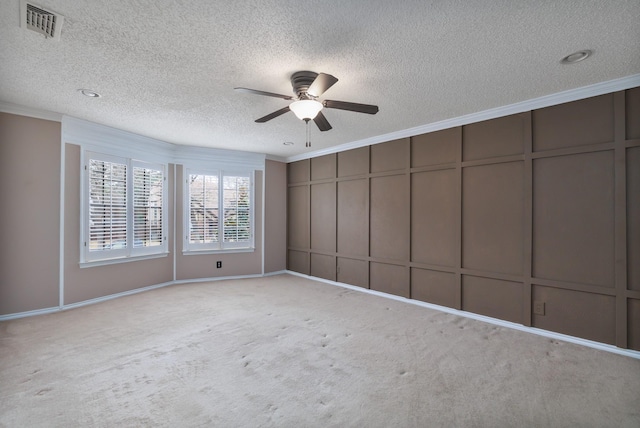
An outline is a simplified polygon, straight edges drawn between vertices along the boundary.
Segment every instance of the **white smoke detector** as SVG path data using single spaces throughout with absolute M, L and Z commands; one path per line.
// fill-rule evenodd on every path
M 54 40 L 59 40 L 62 26 L 65 17 L 26 0 L 21 0 L 20 15 L 21 23 L 21 27 L 31 30 L 43 35 L 47 38 L 51 38 Z

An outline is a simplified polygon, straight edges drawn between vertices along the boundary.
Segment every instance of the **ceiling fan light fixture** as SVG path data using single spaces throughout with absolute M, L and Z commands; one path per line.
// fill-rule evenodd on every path
M 309 120 L 314 119 L 323 107 L 322 103 L 315 100 L 300 100 L 294 102 L 289 105 L 289 109 L 294 112 L 297 117 L 302 120 Z

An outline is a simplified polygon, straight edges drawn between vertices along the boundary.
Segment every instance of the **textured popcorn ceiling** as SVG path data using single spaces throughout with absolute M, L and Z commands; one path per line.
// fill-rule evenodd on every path
M 259 1 L 42 0 L 35 3 L 66 16 L 59 42 L 19 27 L 19 0 L 1 0 L 0 5 L 0 101 L 69 115 L 174 143 L 250 151 L 288 157 L 609 80 L 640 73 L 640 0 L 620 1 L 542 0 L 376 1 L 349 0 L 329 1 Z M 253 120 L 288 105 L 285 100 L 236 92 L 232 88 L 241 86 L 291 95 L 289 76 L 299 69 L 330 73 L 340 79 L 322 98 L 380 105 L 376 116 L 337 110 L 324 111 L 334 129 L 320 133 L 312 123 L 312 149 L 304 148 L 305 124 L 290 113 L 260 125 Z M 558 63 L 563 56 L 581 49 L 594 49 L 595 55 L 582 63 L 566 66 Z M 101 99 L 85 98 L 76 91 L 86 87 L 103 94 Z

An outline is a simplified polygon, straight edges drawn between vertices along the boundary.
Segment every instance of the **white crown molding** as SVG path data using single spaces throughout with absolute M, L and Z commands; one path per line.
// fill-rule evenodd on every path
M 173 144 L 103 125 L 67 116 L 62 116 L 62 134 L 63 142 L 80 145 L 84 148 L 106 154 L 118 156 L 123 156 L 162 163 L 173 163 L 195 165 L 205 165 L 209 167 L 221 169 L 235 168 L 264 170 L 265 154 Z
M 244 169 L 248 168 L 262 170 L 265 168 L 265 154 L 221 149 L 180 145 L 174 145 L 173 149 L 172 160 L 175 163 L 188 165 L 192 167 L 204 167 L 216 169 L 227 170 L 237 168 Z
M 141 159 L 163 163 L 169 162 L 173 152 L 173 145 L 168 143 L 118 129 L 65 115 L 62 119 L 62 133 L 63 143 L 77 144 L 87 149 L 105 154 L 130 157 L 136 159 Z
M 61 122 L 63 115 L 59 113 L 27 107 L 2 101 L 0 101 L 0 112 L 8 113 L 23 116 L 31 117 L 39 119 L 48 120 L 57 122 Z
M 62 123 L 62 137 L 64 142 L 78 145 L 107 154 L 119 156 L 125 155 L 129 157 L 164 163 L 169 162 L 180 163 L 213 165 L 223 169 L 229 167 L 258 169 L 263 171 L 266 154 L 212 148 L 181 145 L 177 145 L 126 131 L 65 115 L 44 110 L 40 110 L 0 101 L 0 112 L 53 121 Z M 270 156 L 271 160 L 286 162 L 285 158 Z
M 640 73 L 625 77 L 565 91 L 492 109 L 457 117 L 364 139 L 303 154 L 286 157 L 228 150 L 176 145 L 105 126 L 62 115 L 51 111 L 41 110 L 0 101 L 0 112 L 8 113 L 59 122 L 69 119 L 74 121 L 85 122 L 91 126 L 84 125 L 84 128 L 92 130 L 89 135 L 97 136 L 96 130 L 101 129 L 107 135 L 114 136 L 114 144 L 109 144 L 113 149 L 120 148 L 149 158 L 149 150 L 132 150 L 132 142 L 142 143 L 143 147 L 153 147 L 163 155 L 170 153 L 169 158 L 176 162 L 201 163 L 223 163 L 259 165 L 255 169 L 264 169 L 264 159 L 287 163 L 316 157 L 408 137 L 478 122 L 596 96 L 640 86 Z M 103 137 L 101 145 L 95 138 L 90 138 L 94 145 L 105 146 Z M 127 144 L 117 144 L 126 136 Z
M 266 160 L 276 161 L 278 162 L 285 163 L 287 162 L 287 158 L 285 157 L 278 156 L 267 154 L 266 156 Z
M 622 78 L 598 83 L 508 105 L 436 122 L 352 142 L 286 158 L 286 162 L 292 162 L 321 156 L 413 136 L 446 129 L 533 110 L 579 100 L 609 93 L 628 89 L 640 86 L 640 73 Z

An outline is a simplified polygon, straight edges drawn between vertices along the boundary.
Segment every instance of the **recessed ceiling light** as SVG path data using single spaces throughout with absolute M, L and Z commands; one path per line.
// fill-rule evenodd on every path
M 78 92 L 88 97 L 94 98 L 98 98 L 102 96 L 98 93 L 92 90 L 86 89 L 78 89 Z
M 294 145 L 294 142 L 289 141 L 287 142 L 283 142 L 283 145 L 290 146 L 290 145 Z
M 564 57 L 561 61 L 562 64 L 573 64 L 584 60 L 591 56 L 593 52 L 592 50 L 582 50 L 573 53 Z

